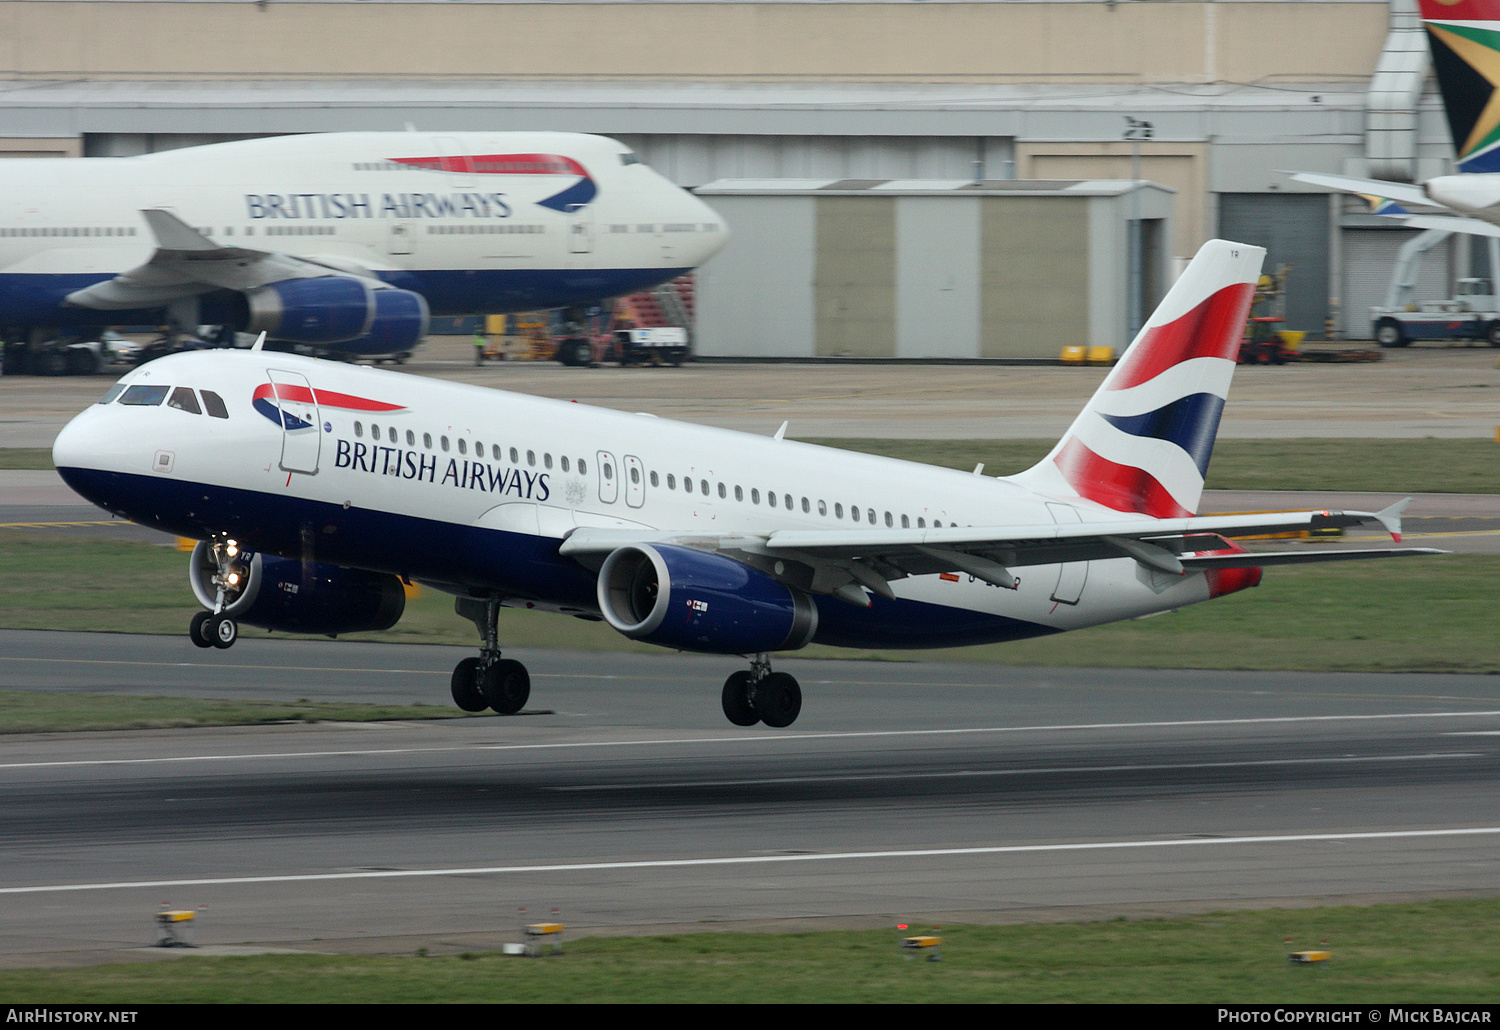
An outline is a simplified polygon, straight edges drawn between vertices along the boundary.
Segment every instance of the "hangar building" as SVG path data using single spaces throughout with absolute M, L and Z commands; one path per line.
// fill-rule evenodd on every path
M 1131 178 L 1130 120 L 1149 123 L 1150 137 L 1138 143 L 1140 176 L 1176 191 L 1165 258 L 1189 256 L 1204 239 L 1221 235 L 1269 246 L 1270 264 L 1291 263 L 1289 322 L 1318 336 L 1326 320 L 1352 336 L 1368 335 L 1365 309 L 1382 296 L 1394 252 L 1411 232 L 1360 212 L 1358 202 L 1291 182 L 1279 169 L 1300 169 L 1413 180 L 1448 171 L 1452 152 L 1413 0 L 696 0 L 310 0 L 0 0 L 0 154 L 118 156 L 255 135 L 358 129 L 557 129 L 614 135 L 679 184 L 694 187 L 725 179 L 972 183 L 1019 179 L 1099 182 Z M 1433 293 L 1471 267 L 1467 243 L 1459 236 L 1424 266 Z M 1118 287 L 1092 278 L 1080 295 Z M 776 287 L 768 281 L 760 303 L 775 305 Z

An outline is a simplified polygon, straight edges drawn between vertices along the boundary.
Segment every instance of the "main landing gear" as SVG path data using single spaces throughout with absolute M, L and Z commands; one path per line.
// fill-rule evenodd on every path
M 726 717 L 736 726 L 750 726 L 760 722 L 776 728 L 788 727 L 797 719 L 802 703 L 801 690 L 797 680 L 789 674 L 772 672 L 767 654 L 757 654 L 751 663 L 751 669 L 735 672 L 729 676 L 723 687 L 722 704 Z
M 194 645 L 203 648 L 215 647 L 227 650 L 238 638 L 237 621 L 223 613 L 245 589 L 248 571 L 239 559 L 240 550 L 234 539 L 212 543 L 212 558 L 217 568 L 211 579 L 216 592 L 213 611 L 197 612 L 190 621 L 189 636 Z
M 458 707 L 467 712 L 478 712 L 490 707 L 497 713 L 509 715 L 519 712 L 528 700 L 530 691 L 529 674 L 523 664 L 514 660 L 502 658 L 498 642 L 498 626 L 499 600 L 492 598 L 481 603 L 485 606 L 483 615 L 473 614 L 477 626 L 483 617 L 484 623 L 479 627 L 486 638 L 479 657 L 466 658 L 455 667 L 451 682 L 452 697 Z

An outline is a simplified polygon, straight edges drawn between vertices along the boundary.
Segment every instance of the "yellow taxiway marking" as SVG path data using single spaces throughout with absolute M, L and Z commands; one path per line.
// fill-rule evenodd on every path
M 41 528 L 64 527 L 104 526 L 116 525 L 121 526 L 133 526 L 133 523 L 115 520 L 106 520 L 102 521 L 61 521 L 0 523 L 0 528 Z

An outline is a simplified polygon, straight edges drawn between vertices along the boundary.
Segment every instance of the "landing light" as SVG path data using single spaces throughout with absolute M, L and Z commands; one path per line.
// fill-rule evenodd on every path
M 232 540 L 226 541 L 226 553 L 228 557 L 233 558 L 238 554 L 238 549 L 237 542 Z

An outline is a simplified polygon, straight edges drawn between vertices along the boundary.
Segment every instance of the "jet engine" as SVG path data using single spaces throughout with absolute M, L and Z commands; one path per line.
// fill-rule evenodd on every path
M 396 625 L 404 611 L 405 595 L 400 579 L 393 575 L 346 568 L 326 563 L 308 562 L 242 551 L 231 563 L 224 586 L 226 606 L 223 614 L 241 623 L 284 632 L 327 635 L 384 630 Z M 209 543 L 199 541 L 191 556 L 190 585 L 199 602 L 211 611 L 215 606 L 219 586 L 213 579 L 220 572 Z
M 350 276 L 325 276 L 313 278 L 283 280 L 246 292 L 245 331 L 252 334 L 265 331 L 272 339 L 310 345 L 340 344 L 356 353 L 375 352 L 387 353 L 412 348 L 426 335 L 429 314 L 425 299 L 410 291 L 377 287 L 371 281 Z
M 644 544 L 619 547 L 606 558 L 598 576 L 597 599 L 607 623 L 627 637 L 665 646 L 708 653 L 745 654 L 802 648 L 811 640 L 817 628 L 818 612 L 814 599 L 742 563 L 726 557 L 677 546 Z

